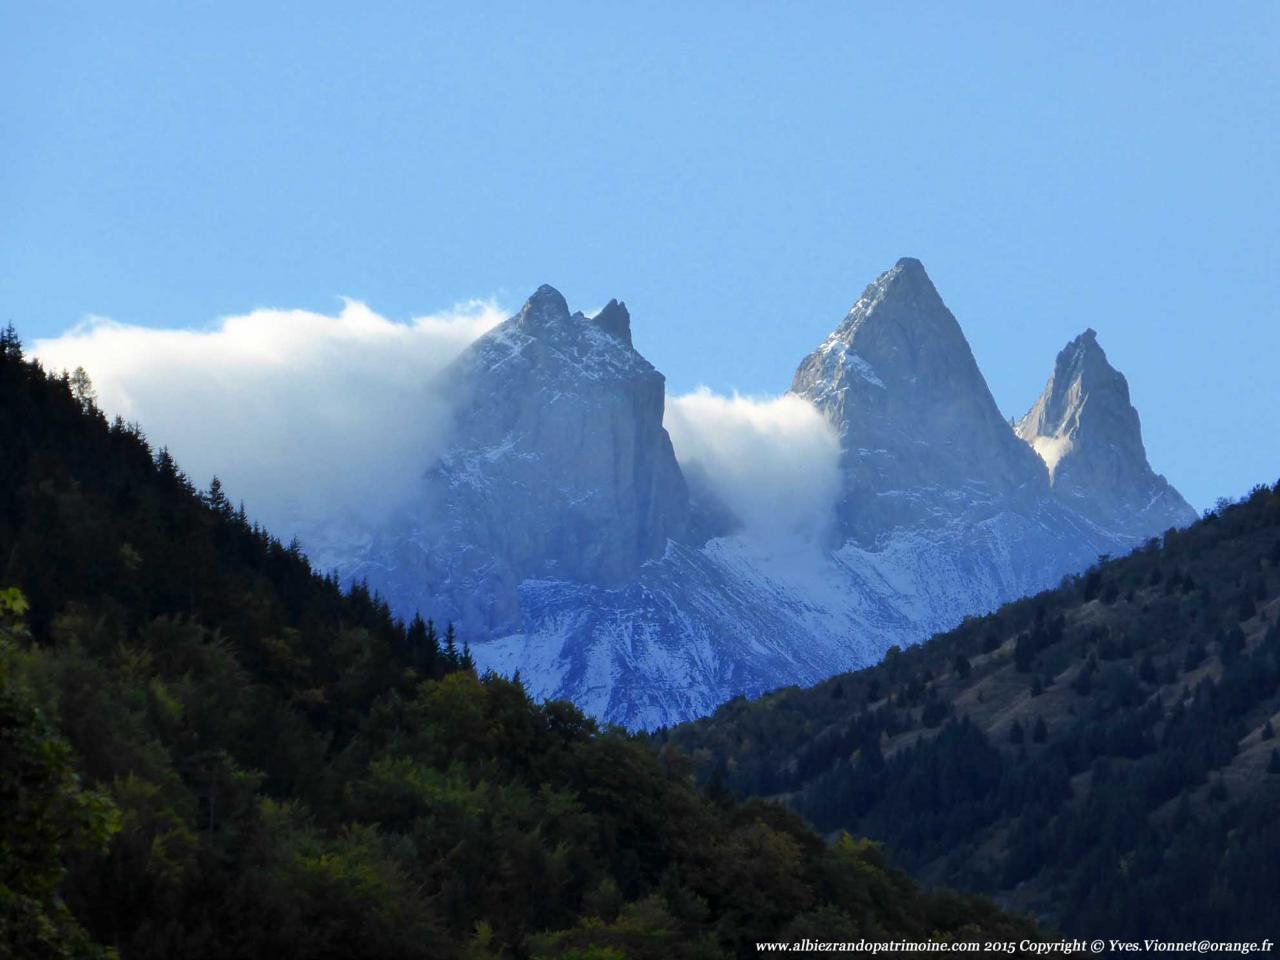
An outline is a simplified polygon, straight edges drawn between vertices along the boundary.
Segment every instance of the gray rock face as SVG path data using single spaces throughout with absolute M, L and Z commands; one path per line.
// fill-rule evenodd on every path
M 1048 492 L 1043 467 L 1015 437 L 996 405 L 956 319 L 946 307 L 919 261 L 905 257 L 871 283 L 832 334 L 799 365 L 791 390 L 815 404 L 837 428 L 841 438 L 845 496 L 837 509 L 842 533 L 866 545 L 904 525 L 986 515 L 1013 499 L 1027 506 Z
M 407 599 L 440 618 L 450 618 L 473 637 L 520 629 L 524 618 L 516 589 L 526 580 L 565 580 L 607 588 L 633 581 L 643 564 L 664 554 L 668 540 L 683 533 L 688 521 L 688 492 L 663 424 L 665 378 L 632 348 L 627 309 L 614 300 L 594 319 L 570 312 L 562 295 L 543 285 L 516 315 L 475 341 L 445 374 L 444 385 L 457 401 L 454 439 L 447 455 L 427 474 L 421 499 L 400 514 L 372 550 L 368 576 L 390 596 Z
M 337 565 L 344 580 L 365 579 L 404 617 L 415 613 L 456 622 L 481 667 L 520 674 L 534 696 L 568 698 L 600 718 L 639 728 L 696 717 L 736 694 L 754 694 L 877 661 L 891 644 L 908 644 L 1080 571 L 1102 554 L 1121 552 L 1194 515 L 1173 489 L 1149 470 L 1124 378 L 1111 369 L 1090 334 L 1064 350 L 1042 398 L 1015 431 L 998 410 L 962 332 L 917 260 L 903 259 L 871 284 L 837 328 L 798 368 L 792 391 L 816 405 L 840 435 L 842 473 L 835 534 L 822 549 L 757 540 L 713 494 L 714 477 L 693 474 L 694 503 L 663 424 L 664 379 L 632 346 L 628 310 L 613 300 L 594 319 L 572 312 L 556 290 L 542 286 L 518 313 L 465 350 L 444 378 L 458 414 L 449 453 L 424 476 L 421 494 L 388 524 L 350 541 Z
M 1110 365 L 1093 329 L 1088 329 L 1059 352 L 1053 371 L 1039 399 L 1016 425 L 1016 433 L 1044 460 L 1054 493 L 1072 508 L 1105 528 L 1137 536 L 1148 535 L 1191 522 L 1197 515 L 1176 490 L 1150 467 L 1142 440 L 1139 414 L 1131 404 L 1127 379 Z

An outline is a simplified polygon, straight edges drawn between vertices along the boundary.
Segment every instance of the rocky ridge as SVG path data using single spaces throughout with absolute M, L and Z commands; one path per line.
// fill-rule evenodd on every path
M 841 483 L 833 539 L 821 550 L 791 554 L 767 548 L 736 531 L 720 505 L 693 501 L 663 423 L 664 377 L 634 349 L 627 308 L 613 300 L 594 318 L 571 312 L 560 293 L 544 285 L 514 316 L 475 342 L 446 373 L 457 411 L 453 444 L 424 477 L 421 496 L 349 549 L 339 565 L 343 577 L 368 579 L 400 612 L 456 621 L 481 666 L 520 675 L 535 695 L 570 698 L 602 719 L 649 728 L 697 716 L 733 696 L 819 680 L 837 671 L 876 662 L 890 645 L 915 643 L 972 615 L 1051 585 L 1105 553 L 1120 553 L 1194 514 L 1147 462 L 1126 386 L 1088 333 L 1064 350 L 1042 398 L 1015 428 L 1000 414 L 962 332 L 918 261 L 904 258 L 870 284 L 842 322 L 799 366 L 791 389 L 821 410 L 841 438 Z M 1062 452 L 1052 469 L 1045 457 L 1052 444 Z

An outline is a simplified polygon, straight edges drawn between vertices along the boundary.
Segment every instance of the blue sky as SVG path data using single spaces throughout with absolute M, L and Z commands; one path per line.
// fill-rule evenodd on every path
M 1058 348 L 1088 325 L 1129 379 L 1153 462 L 1199 506 L 1280 476 L 1280 310 L 1280 4 L 1260 3 L 894 4 L 296 4 L 30 4 L 0 0 L 0 218 L 0 319 L 12 319 L 27 340 L 60 333 L 90 313 L 150 326 L 194 327 L 262 305 L 336 311 L 340 294 L 361 299 L 387 317 L 407 318 L 479 296 L 514 305 L 544 281 L 587 310 L 617 295 L 632 307 L 637 345 L 682 393 L 699 384 L 760 394 L 784 390 L 797 363 L 840 318 L 868 280 L 903 254 L 920 257 L 963 326 L 1004 413 L 1022 413 L 1042 387 Z

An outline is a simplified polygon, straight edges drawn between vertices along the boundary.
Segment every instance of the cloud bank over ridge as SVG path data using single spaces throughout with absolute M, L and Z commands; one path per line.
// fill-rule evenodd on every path
M 470 300 L 447 311 L 400 322 L 383 317 L 361 302 L 346 299 L 336 316 L 301 310 L 262 309 L 224 318 L 206 329 L 157 329 L 94 317 L 56 338 L 36 341 L 33 352 L 50 369 L 87 369 L 105 413 L 139 423 L 154 447 L 167 446 L 185 472 L 202 488 L 216 473 L 233 501 L 244 500 L 250 516 L 284 539 L 299 535 L 307 547 L 325 525 L 374 523 L 417 488 L 420 476 L 448 445 L 452 420 L 450 398 L 437 388 L 438 374 L 473 341 L 507 316 L 492 300 Z M 665 421 L 682 467 L 741 522 L 743 534 L 768 548 L 822 542 L 838 491 L 839 444 L 832 427 L 812 405 L 798 397 L 723 396 L 705 387 L 668 399 Z
M 742 523 L 742 534 L 774 550 L 785 544 L 820 546 L 828 533 L 839 489 L 839 440 L 833 427 L 809 401 L 791 394 L 775 397 L 723 396 L 703 387 L 689 394 L 668 398 L 665 422 L 679 460 L 693 482 L 702 483 Z
M 492 301 L 469 301 L 449 311 L 400 323 L 381 316 L 362 303 L 348 299 L 336 316 L 297 310 L 256 309 L 248 314 L 226 317 L 204 330 L 152 329 L 95 318 L 54 339 L 36 341 L 33 352 L 50 369 L 86 368 L 105 413 L 138 422 L 154 447 L 166 446 L 196 484 L 204 487 L 216 473 L 233 501 L 243 499 L 251 516 L 285 539 L 308 530 L 308 521 L 325 513 L 372 521 L 410 491 L 446 442 L 451 418 L 448 400 L 433 387 L 435 376 L 472 341 L 504 318 Z

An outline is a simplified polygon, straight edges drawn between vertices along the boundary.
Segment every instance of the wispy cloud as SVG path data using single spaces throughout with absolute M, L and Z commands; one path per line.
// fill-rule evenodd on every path
M 105 413 L 138 422 L 154 446 L 167 446 L 183 468 L 201 487 L 217 474 L 233 500 L 244 499 L 250 515 L 284 538 L 299 534 L 305 541 L 349 520 L 365 525 L 383 519 L 387 510 L 418 491 L 422 474 L 447 446 L 452 422 L 450 398 L 440 387 L 438 375 L 466 346 L 506 317 L 493 301 L 472 300 L 444 312 L 397 323 L 359 302 L 347 300 L 335 316 L 300 310 L 261 309 L 223 319 L 204 330 L 146 328 L 95 316 L 58 338 L 37 341 L 33 352 L 51 369 L 86 367 Z M 744 535 L 769 545 L 820 543 L 827 530 L 838 491 L 839 444 L 831 425 L 801 397 L 724 396 L 704 388 L 668 399 L 665 422 L 683 468 L 742 523 Z
M 811 403 L 794 395 L 767 398 L 717 395 L 704 386 L 691 393 L 668 399 L 665 423 L 682 466 L 726 506 L 742 524 L 744 535 L 775 546 L 785 543 L 819 545 L 823 540 L 831 523 L 839 487 L 839 442 L 833 427 Z
M 232 499 L 243 498 L 251 515 L 285 538 L 303 531 L 316 516 L 327 514 L 372 519 L 412 491 L 423 471 L 446 443 L 451 420 L 448 399 L 436 388 L 437 374 L 477 337 L 503 319 L 503 313 L 490 301 L 469 301 L 448 311 L 399 323 L 379 315 L 361 302 L 347 300 L 335 316 L 299 310 L 264 309 L 225 318 L 206 330 L 151 329 L 94 317 L 60 337 L 36 342 L 34 352 L 49 369 L 87 369 L 105 412 L 139 422 L 154 446 L 167 446 L 185 471 L 201 486 L 217 473 Z

